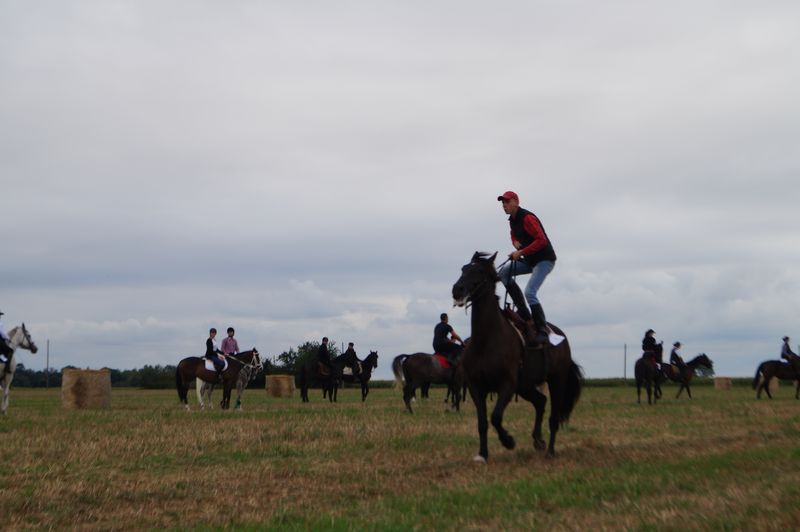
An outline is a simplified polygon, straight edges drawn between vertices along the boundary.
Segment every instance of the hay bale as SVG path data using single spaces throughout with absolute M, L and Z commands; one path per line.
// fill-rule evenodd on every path
M 732 379 L 729 377 L 714 377 L 714 385 L 715 389 L 720 390 L 730 390 L 732 387 Z
M 266 389 L 268 394 L 272 397 L 292 397 L 295 390 L 294 375 L 268 375 L 266 381 Z
M 86 369 L 65 368 L 62 373 L 62 386 L 61 391 L 63 407 L 69 409 L 107 409 L 111 407 L 111 374 L 109 369 L 92 370 Z

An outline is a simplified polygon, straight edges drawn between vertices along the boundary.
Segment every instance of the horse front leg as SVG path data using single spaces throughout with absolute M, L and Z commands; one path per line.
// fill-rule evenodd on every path
M 679 397 L 685 386 L 685 384 L 681 383 L 681 386 L 680 386 L 678 391 L 676 395 L 676 399 L 679 398 Z
M 7 415 L 7 411 L 9 403 L 9 392 L 10 384 L 9 380 L 6 375 L 4 375 L 0 384 L 0 388 L 1 386 L 3 391 L 2 405 L 0 409 L 0 413 L 4 416 Z
M 514 390 L 509 385 L 504 389 L 498 392 L 497 400 L 491 416 L 491 423 L 497 432 L 501 443 L 505 448 L 510 450 L 515 447 L 515 440 L 506 429 L 502 425 L 503 415 L 505 409 L 512 399 Z
M 689 398 L 689 399 L 693 399 L 692 398 L 690 387 L 688 383 L 685 385 L 687 394 Z
M 476 408 L 478 421 L 479 445 L 479 453 L 472 460 L 476 462 L 485 463 L 488 459 L 488 443 L 487 439 L 488 433 L 488 424 L 486 398 L 486 393 L 481 390 L 476 386 L 470 385 L 469 390 L 470 395 Z

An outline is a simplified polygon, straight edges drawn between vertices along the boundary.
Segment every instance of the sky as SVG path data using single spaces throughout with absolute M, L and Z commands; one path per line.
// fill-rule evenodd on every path
M 539 294 L 549 320 L 567 332 L 574 357 L 590 378 L 631 375 L 645 329 L 653 328 L 666 347 L 681 340 L 686 360 L 703 351 L 714 361 L 717 375 L 750 376 L 761 360 L 778 358 L 783 335 L 800 344 L 800 238 L 797 209 L 800 186 L 800 4 L 793 1 L 470 1 L 0 1 L 0 179 L 4 249 L 0 263 L 0 305 L 6 330 L 24 321 L 41 351 L 17 353 L 27 368 L 46 368 L 45 344 L 50 341 L 50 366 L 137 368 L 203 355 L 208 329 L 234 327 L 241 348 L 256 347 L 267 358 L 326 335 L 338 345 L 353 341 L 360 356 L 379 351 L 377 378 L 390 378 L 390 360 L 398 354 L 429 350 L 439 314 L 446 311 L 457 334 L 470 336 L 469 312 L 452 306 L 451 287 L 475 251 L 510 253 L 509 225 L 496 196 L 510 189 L 541 219 L 559 258 Z

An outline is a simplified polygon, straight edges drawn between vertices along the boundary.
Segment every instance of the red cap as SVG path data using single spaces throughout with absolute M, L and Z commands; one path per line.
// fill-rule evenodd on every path
M 519 197 L 518 196 L 515 192 L 511 191 L 506 191 L 501 195 L 497 197 L 498 202 L 499 201 L 507 201 L 513 199 L 519 201 Z

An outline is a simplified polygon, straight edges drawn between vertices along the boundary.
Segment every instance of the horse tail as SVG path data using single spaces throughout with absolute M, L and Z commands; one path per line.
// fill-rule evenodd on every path
M 582 368 L 572 360 L 568 372 L 565 390 L 562 396 L 562 402 L 559 414 L 559 423 L 567 422 L 570 416 L 581 395 L 584 384 L 584 377 Z
M 398 388 L 402 388 L 404 380 L 403 362 L 407 359 L 409 355 L 401 354 L 394 358 L 392 364 L 392 368 L 395 378 L 395 383 Z
M 180 369 L 180 364 L 176 369 L 176 387 L 179 397 L 180 402 L 187 402 L 187 391 L 183 384 L 183 380 Z
M 759 383 L 761 378 L 763 378 L 763 369 L 764 363 L 761 363 L 756 370 L 756 371 L 753 382 L 752 383 L 752 388 L 754 391 L 757 387 Z

